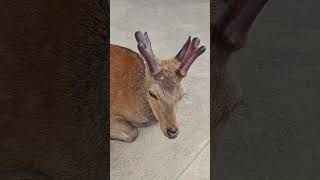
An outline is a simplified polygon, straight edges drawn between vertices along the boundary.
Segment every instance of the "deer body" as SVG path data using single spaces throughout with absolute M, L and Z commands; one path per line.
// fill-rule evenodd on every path
M 110 81 L 111 89 L 110 95 L 111 99 L 110 98 L 112 116 L 123 115 L 126 119 L 130 119 L 130 122 L 139 124 L 148 122 L 149 121 L 148 117 L 153 115 L 146 98 L 145 77 L 146 76 L 145 69 L 144 61 L 141 56 L 137 53 L 126 48 L 114 45 L 111 45 L 110 54 L 112 58 L 110 60 L 110 72 L 112 77 Z M 125 108 L 125 112 L 123 111 Z
M 111 114 L 110 121 L 110 134 L 116 137 L 114 130 L 119 128 L 129 134 L 125 139 L 128 141 L 132 141 L 137 135 L 137 130 L 131 124 L 142 125 L 152 121 L 153 114 L 149 106 L 146 98 L 145 85 L 145 78 L 146 74 L 145 67 L 142 57 L 137 53 L 129 49 L 111 44 L 110 49 L 110 69 L 110 110 Z M 132 124 L 122 122 L 125 120 Z
M 156 59 L 152 51 L 150 41 L 146 33 L 144 34 L 138 31 L 135 35 L 138 42 L 138 48 L 142 56 L 132 50 L 122 47 L 114 45 L 110 45 L 110 104 L 111 108 L 110 125 L 110 134 L 111 138 L 128 142 L 134 141 L 138 134 L 137 127 L 142 126 L 147 126 L 157 121 L 160 123 L 160 128 L 164 135 L 171 139 L 176 138 L 178 134 L 178 124 L 176 118 L 176 112 L 179 101 L 185 95 L 185 91 L 181 84 L 181 80 L 185 76 L 188 69 L 196 58 L 205 51 L 204 47 L 197 48 L 200 42 L 196 37 L 192 43 L 190 37 L 182 49 L 175 58 L 162 60 Z

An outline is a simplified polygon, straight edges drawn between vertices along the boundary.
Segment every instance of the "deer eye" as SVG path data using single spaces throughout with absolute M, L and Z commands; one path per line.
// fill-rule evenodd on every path
M 158 100 L 157 96 L 153 93 L 154 92 L 149 91 L 149 95 L 156 100 Z

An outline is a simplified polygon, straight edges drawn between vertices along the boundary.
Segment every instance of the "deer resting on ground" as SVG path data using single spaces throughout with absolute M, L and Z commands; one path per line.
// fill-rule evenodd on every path
M 111 45 L 110 50 L 110 129 L 110 133 L 111 139 L 121 140 L 122 141 L 131 142 L 135 140 L 138 134 L 137 127 L 150 125 L 153 122 L 158 121 L 163 134 L 170 139 L 176 138 L 178 134 L 178 124 L 176 118 L 176 112 L 178 104 L 181 99 L 186 93 L 185 89 L 181 86 L 181 81 L 187 74 L 188 70 L 192 64 L 206 49 L 204 46 L 199 47 L 200 41 L 198 38 L 193 38 L 189 37 L 179 52 L 174 58 L 162 60 L 157 59 L 153 52 L 148 34 L 137 31 L 135 37 L 138 43 L 137 47 L 142 56 L 135 52 L 129 49 L 115 45 Z

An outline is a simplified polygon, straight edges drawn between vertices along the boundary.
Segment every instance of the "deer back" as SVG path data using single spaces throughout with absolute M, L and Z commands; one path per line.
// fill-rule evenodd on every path
M 110 94 L 111 114 L 116 114 L 120 112 L 118 111 L 124 112 L 129 111 L 133 111 L 137 107 L 138 101 L 136 96 L 136 92 L 140 90 L 141 91 L 145 87 L 144 82 L 146 76 L 145 67 L 142 57 L 137 53 L 127 48 L 115 45 L 111 45 L 110 48 Z

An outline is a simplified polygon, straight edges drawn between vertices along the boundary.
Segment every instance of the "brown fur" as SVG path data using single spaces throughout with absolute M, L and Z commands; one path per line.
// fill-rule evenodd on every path
M 111 61 L 110 62 L 111 67 L 110 76 L 110 99 L 111 111 L 110 124 L 111 138 L 129 142 L 134 141 L 138 134 L 136 126 L 143 126 L 157 120 L 160 122 L 160 128 L 164 135 L 168 136 L 167 131 L 169 128 L 178 129 L 178 125 L 176 119 L 176 109 L 179 101 L 185 93 L 185 92 L 181 85 L 181 77 L 175 72 L 181 63 L 175 59 L 163 60 L 156 60 L 160 65 L 161 69 L 160 73 L 154 77 L 150 75 L 147 65 L 139 54 L 126 48 L 114 45 L 111 45 L 110 52 Z M 150 95 L 149 90 L 156 94 L 158 101 L 154 100 Z
M 108 34 L 108 16 L 97 1 L 76 0 L 66 1 L 59 0 L 55 1 L 44 1 L 40 0 L 26 1 L 9 1 L 5 0 L 0 2 L 0 57 L 1 61 L 0 72 L 0 179 L 27 179 L 82 180 L 95 179 L 100 180 L 108 178 L 106 143 L 106 131 L 105 110 L 104 106 L 106 94 L 106 63 L 107 41 L 101 37 L 101 33 Z

